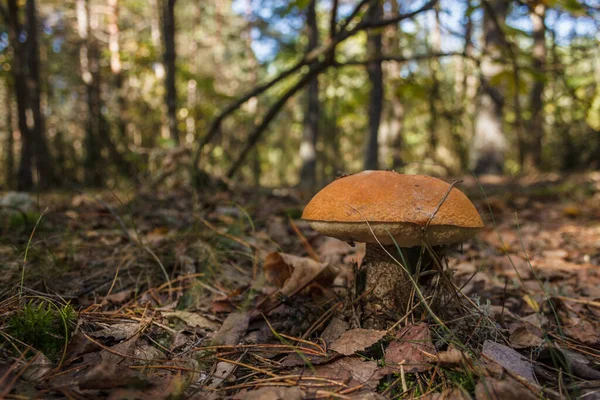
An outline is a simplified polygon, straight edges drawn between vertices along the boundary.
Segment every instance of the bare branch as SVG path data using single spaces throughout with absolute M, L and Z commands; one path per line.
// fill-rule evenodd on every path
M 238 158 L 229 169 L 227 172 L 227 177 L 229 178 L 233 177 L 249 153 L 258 141 L 270 123 L 277 115 L 289 99 L 293 96 L 309 82 L 320 73 L 332 64 L 325 62 L 321 62 L 312 66 L 311 70 L 307 73 L 293 86 L 284 93 L 271 107 L 259 125 L 255 127 L 250 134 L 245 146 Z
M 394 24 L 404 20 L 412 18 L 421 13 L 429 10 L 433 9 L 438 2 L 438 0 L 430 0 L 420 8 L 414 11 L 407 13 L 398 15 L 393 17 L 394 18 L 383 19 L 376 21 L 366 21 L 360 24 L 360 29 L 369 29 L 382 27 Z
M 334 38 L 330 39 L 322 46 L 314 50 L 309 53 L 295 64 L 270 81 L 259 86 L 247 93 L 231 104 L 215 117 L 208 130 L 206 135 L 199 144 L 194 155 L 193 164 L 193 168 L 197 168 L 203 148 L 212 141 L 218 132 L 223 121 L 226 117 L 235 111 L 248 100 L 255 96 L 259 95 L 291 75 L 298 71 L 303 67 L 314 63 L 323 56 L 330 61 L 323 64 L 331 65 L 336 46 L 358 32 L 372 28 L 386 26 L 415 16 L 422 12 L 429 10 L 436 4 L 438 0 L 431 0 L 418 9 L 409 13 L 399 15 L 393 18 L 372 22 L 362 21 L 353 28 L 349 30 L 347 29 L 353 20 L 359 13 L 363 6 L 374 0 L 361 0 L 350 15 L 341 25 L 340 29 Z M 310 72 L 301 79 L 293 88 L 302 82 L 306 83 L 305 78 L 315 71 L 318 75 L 324 68 L 316 68 L 314 65 Z M 230 170 L 233 174 L 239 166 L 236 162 Z M 274 116 L 269 119 L 266 115 L 263 121 L 267 125 Z M 257 127 L 259 138 L 262 132 Z M 243 151 L 240 160 L 246 156 Z M 284 100 L 279 109 L 285 104 Z M 279 104 L 283 97 L 274 106 Z M 276 109 L 275 115 L 280 110 Z
M 468 57 L 462 52 L 444 52 L 440 53 L 436 53 L 416 55 L 408 57 L 393 55 L 383 55 L 374 59 L 364 60 L 351 60 L 343 62 L 338 62 L 334 63 L 334 67 L 358 66 L 362 66 L 367 65 L 374 62 L 383 62 L 387 61 L 400 62 L 418 61 L 428 59 L 436 58 L 440 58 L 460 55 L 458 56 Z
M 374 0 L 361 0 L 361 2 L 356 6 L 352 12 L 340 25 L 338 32 L 341 32 L 346 30 L 352 21 L 358 14 L 360 11 L 364 6 L 365 5 Z
M 307 54 L 295 64 L 270 81 L 256 87 L 228 106 L 217 115 L 209 127 L 207 133 L 199 144 L 193 159 L 193 168 L 197 167 L 201 154 L 203 148 L 210 143 L 219 131 L 223 120 L 250 99 L 262 93 L 301 69 L 301 68 L 314 62 L 322 55 L 332 53 L 337 44 L 351 36 L 345 29 L 357 15 L 362 7 L 371 0 L 362 0 L 356 7 L 348 18 L 344 22 L 339 31 L 340 35 L 331 39 L 323 46 Z
M 337 33 L 337 16 L 338 10 L 339 0 L 333 0 L 332 2 L 330 18 L 329 31 L 329 36 L 332 41 L 335 37 Z

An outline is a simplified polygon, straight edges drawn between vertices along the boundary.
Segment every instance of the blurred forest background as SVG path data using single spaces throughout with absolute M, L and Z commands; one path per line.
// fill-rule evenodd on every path
M 0 185 L 6 189 L 21 189 L 115 185 L 124 180 L 162 182 L 175 175 L 198 180 L 200 171 L 260 186 L 321 185 L 342 172 L 390 168 L 401 172 L 458 175 L 466 172 L 506 174 L 600 168 L 600 1 L 544 0 L 535 1 L 471 0 L 410 1 L 386 0 L 0 0 Z

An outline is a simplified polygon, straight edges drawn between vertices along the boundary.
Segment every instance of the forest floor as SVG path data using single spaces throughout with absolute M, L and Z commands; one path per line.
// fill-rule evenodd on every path
M 451 272 L 463 314 L 438 319 L 417 305 L 386 331 L 351 328 L 339 313 L 351 291 L 353 267 L 362 259 L 364 248 L 317 235 L 300 217 L 306 199 L 291 190 L 237 189 L 198 194 L 182 189 L 129 192 L 49 193 L 30 197 L 31 207 L 23 212 L 4 205 L 0 219 L 0 398 L 141 399 L 179 398 L 298 399 L 306 398 L 375 399 L 381 398 L 466 399 L 600 398 L 600 173 L 564 176 L 544 175 L 516 179 L 481 177 L 482 188 L 469 176 L 459 186 L 477 205 L 487 227 L 476 238 L 446 256 L 445 263 Z

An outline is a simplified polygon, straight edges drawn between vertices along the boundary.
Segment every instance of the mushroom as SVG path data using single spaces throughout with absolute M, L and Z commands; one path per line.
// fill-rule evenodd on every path
M 484 225 L 476 208 L 460 190 L 439 179 L 421 175 L 405 175 L 390 171 L 366 171 L 337 179 L 317 193 L 305 208 L 302 217 L 315 230 L 322 234 L 350 242 L 366 242 L 366 254 L 356 277 L 356 288 L 362 304 L 362 322 L 364 326 L 381 328 L 387 324 L 386 320 L 393 320 L 407 311 L 412 287 L 407 272 L 414 275 L 417 262 L 425 253 L 420 248 L 426 243 L 438 250 L 452 244 L 460 243 L 474 236 Z M 403 264 L 403 259 L 409 265 L 400 265 L 389 256 L 392 255 Z M 398 248 L 403 252 L 399 256 Z

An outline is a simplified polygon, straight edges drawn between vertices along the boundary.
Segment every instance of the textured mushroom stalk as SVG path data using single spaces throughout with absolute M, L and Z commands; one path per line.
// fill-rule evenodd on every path
M 374 329 L 385 329 L 386 320 L 395 319 L 398 314 L 405 312 L 410 299 L 411 283 L 405 270 L 388 255 L 386 251 L 393 255 L 398 255 L 397 248 L 392 245 L 385 246 L 385 250 L 379 244 L 367 244 L 365 257 L 361 265 L 359 273 L 362 281 L 357 289 L 357 296 L 364 294 L 361 301 L 362 309 L 362 321 L 364 327 Z
M 421 256 L 421 247 L 401 248 L 404 257 L 399 256 L 398 248 L 394 245 L 367 244 L 365 257 L 359 270 L 360 282 L 357 288 L 357 296 L 362 296 L 361 304 L 362 312 L 362 326 L 371 329 L 386 329 L 404 315 L 409 309 L 411 305 L 411 294 L 414 285 L 408 275 L 412 275 L 416 282 L 420 278 L 415 275 L 415 269 Z M 421 263 L 421 267 L 427 269 L 429 257 L 424 253 L 424 262 Z

